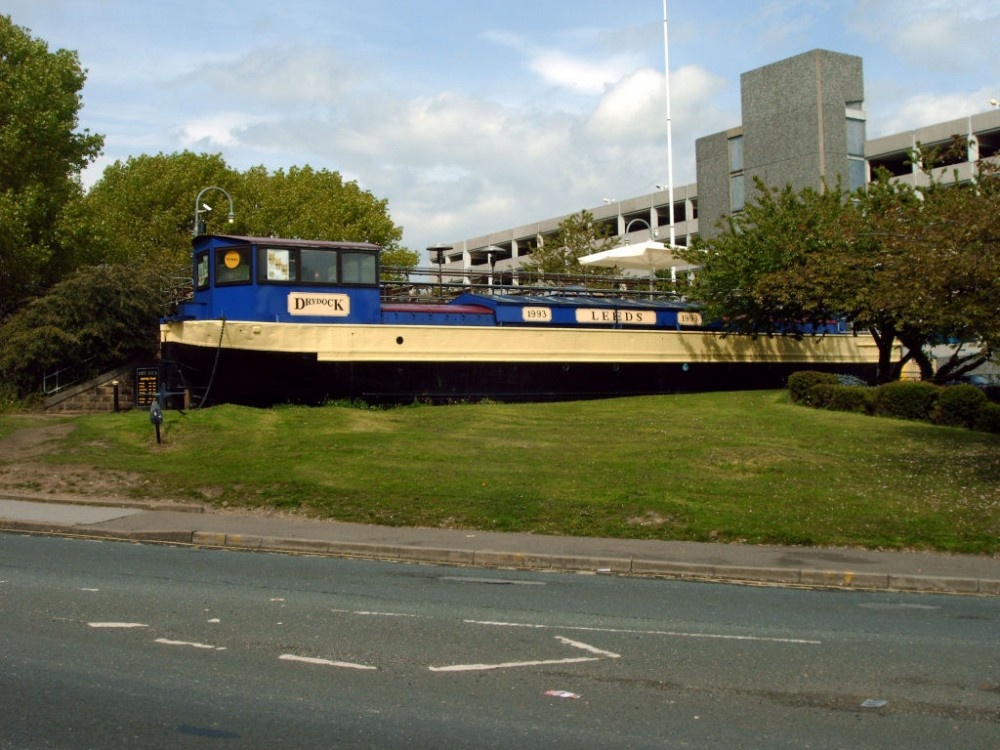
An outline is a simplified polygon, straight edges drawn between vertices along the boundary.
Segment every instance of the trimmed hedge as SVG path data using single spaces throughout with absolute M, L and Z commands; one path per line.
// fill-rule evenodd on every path
M 814 371 L 799 371 L 789 376 L 787 385 L 792 403 L 823 409 L 930 422 L 943 426 L 963 427 L 1000 435 L 1000 404 L 993 403 L 984 390 L 968 384 L 943 387 L 924 381 L 896 381 L 873 387 L 845 383 L 845 378 L 834 374 Z
M 817 408 L 866 414 L 873 414 L 877 390 L 866 386 L 831 385 L 826 383 L 821 383 L 812 387 L 809 393 L 811 404 Z
M 941 390 L 933 414 L 933 421 L 937 424 L 948 426 L 963 427 L 971 429 L 975 427 L 980 412 L 989 402 L 985 393 L 975 386 L 968 384 L 960 384 L 946 387 Z
M 812 398 L 812 389 L 816 386 L 821 384 L 835 386 L 840 382 L 836 374 L 813 371 L 800 371 L 790 374 L 787 385 L 792 403 L 800 403 L 806 405 L 814 405 Z
M 996 434 L 1000 434 L 1000 404 L 988 402 L 983 405 L 978 413 L 975 425 L 975 430 Z
M 931 383 L 920 381 L 896 381 L 884 384 L 878 388 L 873 411 L 874 415 L 921 421 L 931 421 L 941 388 Z

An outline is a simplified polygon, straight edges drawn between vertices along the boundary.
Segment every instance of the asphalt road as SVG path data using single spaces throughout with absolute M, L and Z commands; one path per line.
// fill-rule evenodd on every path
M 0 748 L 42 748 L 535 748 L 997 748 L 1000 743 L 1000 602 L 992 597 L 789 590 L 588 575 L 497 571 L 7 535 L 0 537 Z

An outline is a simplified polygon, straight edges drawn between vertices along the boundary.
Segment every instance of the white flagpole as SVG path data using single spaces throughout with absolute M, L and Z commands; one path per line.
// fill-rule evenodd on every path
M 667 5 L 667 0 L 663 0 L 663 23 L 665 71 L 666 114 L 667 134 L 668 166 L 669 238 L 671 248 L 675 245 L 674 204 L 673 176 L 672 139 L 672 129 L 670 95 L 669 39 Z

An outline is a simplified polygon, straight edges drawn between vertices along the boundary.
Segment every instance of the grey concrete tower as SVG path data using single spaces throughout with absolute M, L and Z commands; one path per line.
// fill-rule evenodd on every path
M 752 201 L 756 177 L 771 187 L 822 188 L 823 183 L 834 185 L 839 177 L 846 188 L 863 187 L 867 179 L 867 166 L 864 158 L 865 128 L 862 58 L 824 50 L 815 50 L 741 74 L 742 125 L 696 140 L 697 180 L 701 235 L 709 237 L 717 233 L 717 219 L 742 208 L 746 201 Z

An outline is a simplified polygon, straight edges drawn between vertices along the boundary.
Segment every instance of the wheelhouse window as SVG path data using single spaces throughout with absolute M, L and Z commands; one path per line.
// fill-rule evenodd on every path
M 260 271 L 261 280 L 276 281 L 290 281 L 297 279 L 297 255 L 288 249 L 272 248 L 261 248 L 258 264 Z
M 337 268 L 337 252 L 328 250 L 300 249 L 300 256 L 302 273 L 301 281 L 305 283 L 317 283 L 326 284 L 335 283 L 339 280 Z
M 197 254 L 195 258 L 195 288 L 199 290 L 206 289 L 209 285 L 209 254 L 206 250 Z
M 345 251 L 340 254 L 343 273 L 343 282 L 349 284 L 373 285 L 377 284 L 377 267 L 376 256 L 371 253 Z
M 260 282 L 281 283 L 292 283 L 300 285 L 377 285 L 377 255 L 369 252 L 323 248 L 271 248 L 263 247 L 258 249 L 258 278 Z
M 215 285 L 242 284 L 250 283 L 251 278 L 250 270 L 251 260 L 250 247 L 221 247 L 216 249 L 215 256 Z

